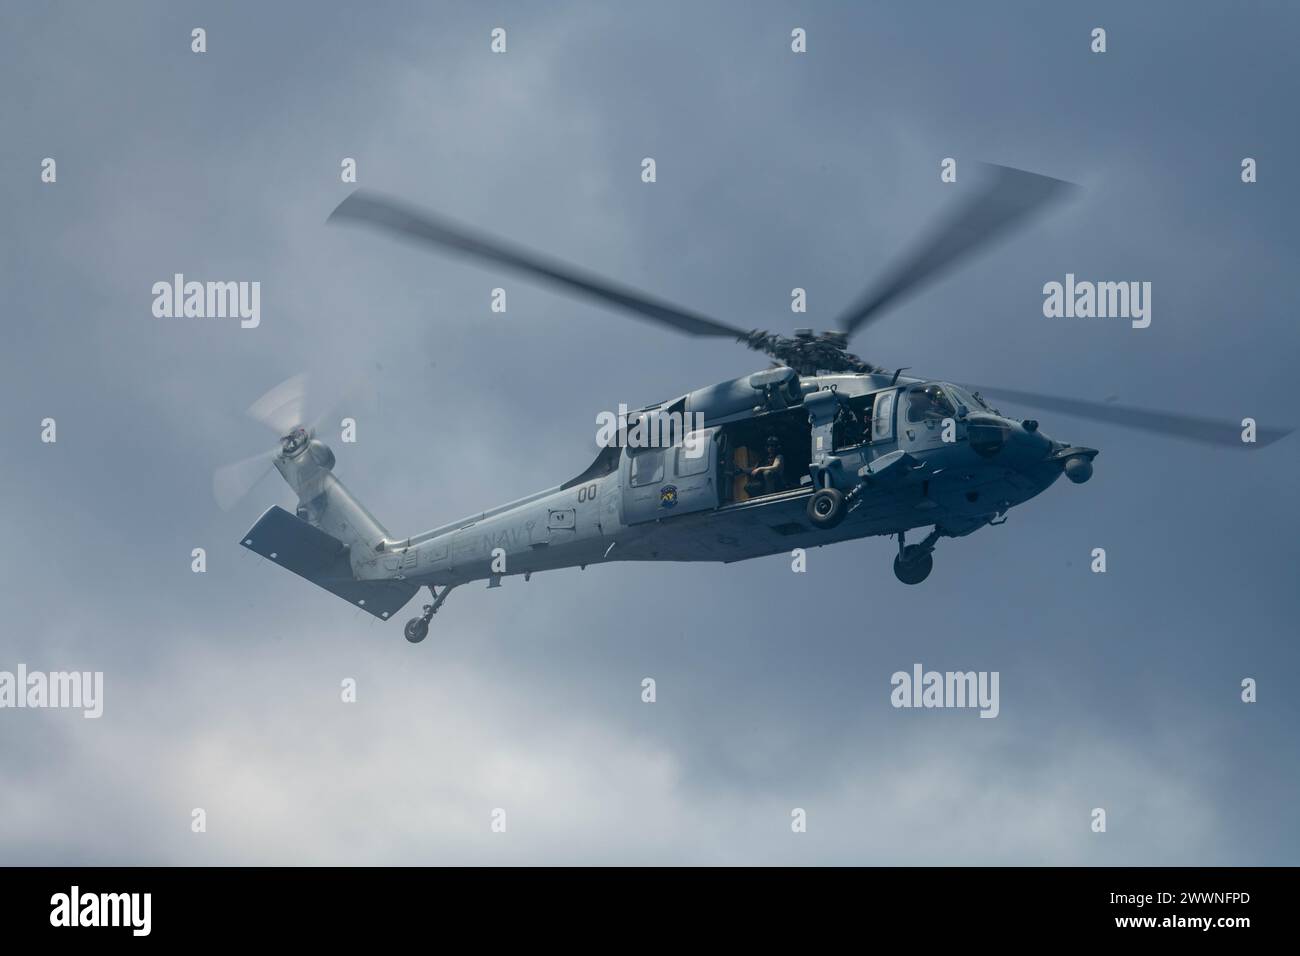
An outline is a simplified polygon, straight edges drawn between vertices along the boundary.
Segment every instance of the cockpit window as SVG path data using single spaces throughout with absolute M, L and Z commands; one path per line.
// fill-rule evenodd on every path
M 969 410 L 975 411 L 979 410 L 992 411 L 991 406 L 978 395 L 958 386 L 946 385 L 947 390 L 955 397 L 957 401 L 967 406 Z
M 908 423 L 918 423 L 930 420 L 939 420 L 955 416 L 955 408 L 942 387 L 936 384 L 913 387 L 908 393 L 907 417 Z

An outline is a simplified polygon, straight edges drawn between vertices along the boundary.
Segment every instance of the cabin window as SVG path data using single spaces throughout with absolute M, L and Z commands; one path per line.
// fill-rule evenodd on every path
M 881 392 L 876 398 L 872 426 L 872 441 L 890 440 L 893 436 L 893 421 L 896 391 Z
M 675 473 L 677 477 L 688 477 L 706 473 L 709 469 L 710 458 L 709 437 L 708 432 L 695 432 L 688 435 L 684 443 L 676 448 Z
M 640 487 L 657 483 L 662 481 L 664 473 L 664 452 L 659 449 L 647 449 L 635 454 L 631 460 L 630 483 L 632 487 Z

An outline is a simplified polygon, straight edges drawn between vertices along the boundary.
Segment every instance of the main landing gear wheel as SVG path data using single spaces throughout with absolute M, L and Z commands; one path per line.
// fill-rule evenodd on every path
M 404 634 L 407 641 L 414 644 L 423 641 L 428 634 L 429 620 L 427 617 L 411 618 L 406 624 L 404 630 Z M 426 606 L 426 613 L 428 613 L 428 606 Z
M 921 583 L 929 576 L 933 566 L 933 556 L 931 551 L 919 545 L 907 545 L 894 561 L 894 572 L 897 578 L 904 584 L 913 585 Z
M 845 513 L 844 495 L 836 488 L 823 488 L 816 491 L 808 503 L 807 512 L 810 521 L 818 529 L 827 530 L 835 527 L 843 520 Z

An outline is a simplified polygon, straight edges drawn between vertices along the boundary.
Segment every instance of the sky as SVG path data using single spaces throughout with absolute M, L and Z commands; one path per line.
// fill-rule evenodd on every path
M 103 717 L 62 709 L 0 709 L 0 864 L 1232 864 L 1300 864 L 1296 697 L 1297 437 L 1264 448 L 1211 448 L 1023 408 L 1054 438 L 1101 449 L 1089 484 L 1058 483 L 995 527 L 939 545 L 930 579 L 911 589 L 893 578 L 894 541 L 880 537 L 813 550 L 801 575 L 786 554 L 738 564 L 614 564 L 457 588 L 420 644 L 239 547 L 242 535 L 269 505 L 293 506 L 293 493 L 273 474 L 228 513 L 212 500 L 212 470 L 274 444 L 244 410 L 277 382 L 306 371 L 314 410 L 343 409 L 357 421 L 357 443 L 333 442 L 340 479 L 396 535 L 414 533 L 569 479 L 589 464 L 598 412 L 658 401 L 760 369 L 766 360 L 724 340 L 692 340 L 475 266 L 324 221 L 349 190 L 339 164 L 354 157 L 360 182 L 747 328 L 822 327 L 955 200 L 977 161 L 1004 163 L 1078 183 L 1077 198 L 893 310 L 852 343 L 868 361 L 925 375 L 1282 426 L 1300 423 L 1294 399 L 1297 225 L 1294 4 L 1026 3 L 368 3 L 327 10 L 308 3 L 52 3 L 0 9 L 0 169 L 6 215 L 0 243 L 6 346 L 0 353 L 0 482 L 8 533 L 0 557 L 0 669 L 103 671 Z M 1044 317 L 1041 287 L 1065 278 L 1152 282 L 1152 324 Z M 999 672 L 1000 714 L 891 707 L 892 673 L 924 668 Z M 153 317 L 151 287 L 173 277 L 261 282 L 261 322 Z M 793 287 L 808 289 L 808 315 L 789 312 Z M 495 286 L 508 289 L 507 313 L 488 309 Z M 945 157 L 958 159 L 958 182 L 939 181 Z M 1242 158 L 1257 160 L 1258 182 L 1241 182 Z M 807 53 L 790 51 L 793 28 L 807 30 Z M 1107 52 L 1090 52 L 1094 27 L 1107 30 Z M 507 53 L 490 52 L 495 27 L 507 30 Z M 193 28 L 206 29 L 207 52 L 191 52 Z M 643 158 L 655 158 L 657 182 L 641 182 Z M 56 159 L 57 181 L 41 182 L 43 158 Z

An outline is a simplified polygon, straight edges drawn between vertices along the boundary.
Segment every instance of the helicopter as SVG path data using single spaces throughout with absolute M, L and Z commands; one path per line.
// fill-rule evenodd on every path
M 294 513 L 273 505 L 243 537 L 241 545 L 384 621 L 427 587 L 432 601 L 403 628 L 406 640 L 419 644 L 453 588 L 482 579 L 496 589 L 505 577 L 614 561 L 732 562 L 872 536 L 896 536 L 895 577 L 906 586 L 928 579 L 937 542 L 1006 522 L 1009 510 L 1042 493 L 1062 476 L 1075 485 L 1089 481 L 1098 449 L 1049 438 L 1036 421 L 1003 415 L 986 395 L 1083 418 L 1214 445 L 1242 447 L 1239 425 L 1181 414 L 905 375 L 871 364 L 847 350 L 852 335 L 970 255 L 1012 232 L 1077 188 L 1062 180 L 1005 166 L 989 166 L 986 185 L 953 209 L 838 317 L 833 331 L 796 330 L 793 336 L 742 328 L 676 305 L 388 197 L 358 189 L 341 202 L 327 221 L 364 226 L 533 279 L 690 336 L 728 338 L 770 357 L 769 367 L 628 412 L 586 470 L 556 486 L 405 538 L 391 535 L 334 475 L 335 454 L 302 419 L 304 377 L 283 382 L 252 405 L 249 414 L 277 431 L 277 448 L 214 474 L 214 492 L 224 508 L 252 488 L 247 466 L 270 460 L 299 498 Z M 1264 447 L 1288 435 L 1292 429 L 1259 427 L 1254 446 Z M 659 441 L 629 440 L 647 432 Z M 909 543 L 907 534 L 930 529 Z

